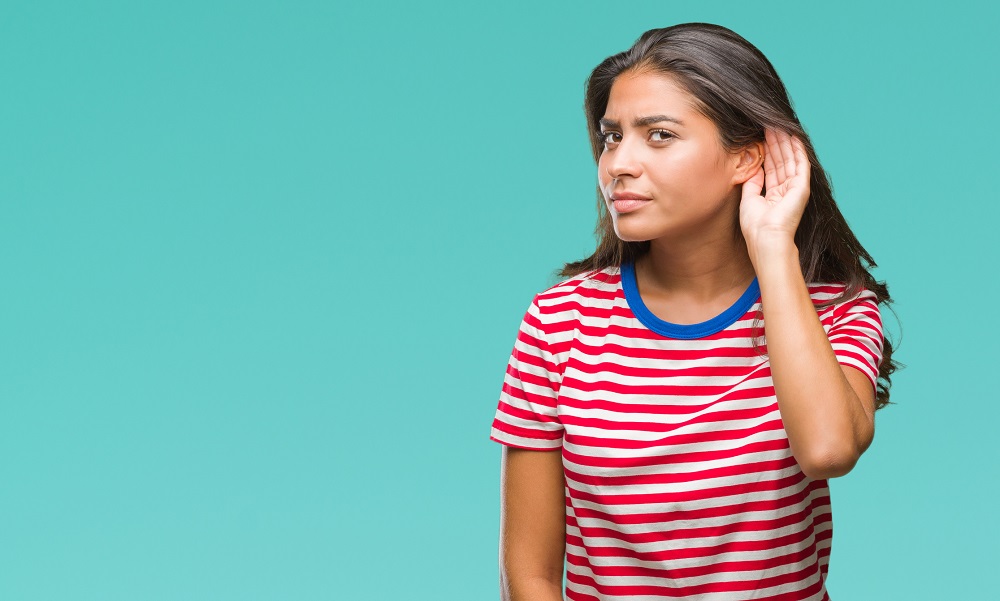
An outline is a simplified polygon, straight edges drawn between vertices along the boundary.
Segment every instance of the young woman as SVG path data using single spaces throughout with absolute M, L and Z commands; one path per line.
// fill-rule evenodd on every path
M 775 69 L 760 51 L 736 33 L 714 24 L 691 23 L 645 32 L 629 50 L 604 60 L 587 79 L 585 106 L 599 182 L 599 244 L 593 255 L 561 269 L 561 282 L 535 295 L 521 323 L 492 426 L 491 439 L 503 444 L 500 561 L 502 598 L 522 601 L 585 600 L 713 599 L 823 600 L 832 540 L 831 502 L 827 479 L 846 475 L 873 441 L 875 411 L 887 405 L 892 346 L 884 337 L 878 304 L 891 302 L 887 288 L 867 271 L 876 264 L 852 233 L 833 198 L 829 183 Z

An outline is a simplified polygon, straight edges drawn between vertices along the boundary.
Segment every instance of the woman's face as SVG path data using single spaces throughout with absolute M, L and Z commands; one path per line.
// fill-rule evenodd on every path
M 675 238 L 693 233 L 708 234 L 714 231 L 731 233 L 737 219 L 739 192 L 733 193 L 740 183 L 736 168 L 740 153 L 727 153 L 720 143 L 717 128 L 712 121 L 695 110 L 693 97 L 669 77 L 658 73 L 622 73 L 613 83 L 600 131 L 604 134 L 604 149 L 598 161 L 599 181 L 618 237 L 626 241 L 642 241 L 665 237 Z M 634 195 L 642 200 L 617 199 L 621 196 Z

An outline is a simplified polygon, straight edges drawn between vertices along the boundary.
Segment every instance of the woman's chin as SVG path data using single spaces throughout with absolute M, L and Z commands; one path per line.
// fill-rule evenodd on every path
M 616 225 L 615 230 L 617 237 L 623 241 L 628 242 L 642 242 L 650 240 L 656 237 L 656 235 L 650 232 L 646 232 L 635 228 L 621 228 Z

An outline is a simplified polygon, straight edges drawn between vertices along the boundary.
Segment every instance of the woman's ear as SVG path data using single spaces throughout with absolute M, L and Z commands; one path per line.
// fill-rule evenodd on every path
M 733 184 L 743 184 L 757 173 L 762 166 L 765 152 L 765 145 L 763 140 L 746 146 L 737 152 L 737 161 L 733 178 Z

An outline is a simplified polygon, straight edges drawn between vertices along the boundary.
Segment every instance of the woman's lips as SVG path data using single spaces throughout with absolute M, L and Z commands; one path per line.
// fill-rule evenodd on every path
M 626 199 L 620 199 L 613 200 L 613 207 L 617 213 L 625 213 L 634 211 L 644 206 L 650 202 L 650 200 L 624 198 Z
M 652 200 L 648 197 L 628 190 L 620 190 L 616 191 L 610 191 L 609 198 L 615 211 L 620 214 L 635 211 L 649 203 Z

